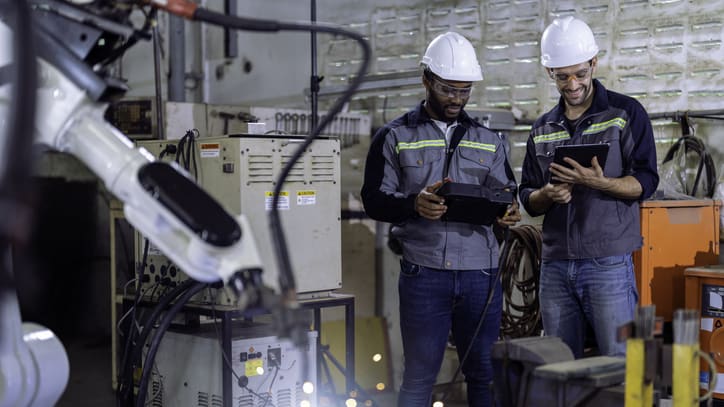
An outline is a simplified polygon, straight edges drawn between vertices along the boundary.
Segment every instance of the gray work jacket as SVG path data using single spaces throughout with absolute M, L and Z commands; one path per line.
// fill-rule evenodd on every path
M 639 199 L 620 199 L 599 191 L 580 185 L 574 185 L 571 202 L 564 204 L 553 204 L 545 214 L 542 235 L 542 258 L 555 260 L 592 258 L 627 254 L 641 247 L 639 201 L 652 195 L 658 184 L 655 144 L 651 123 L 646 112 L 639 102 L 632 98 L 606 89 L 599 81 L 594 80 L 595 91 L 593 104 L 582 116 L 575 128 L 569 129 L 565 121 L 563 100 L 553 109 L 539 118 L 533 125 L 527 144 L 526 156 L 524 160 L 520 190 L 520 199 L 527 212 L 533 216 L 543 215 L 534 211 L 529 204 L 529 197 L 532 192 L 544 186 L 549 180 L 549 166 L 553 160 L 553 153 L 557 145 L 609 143 L 609 150 L 604 170 L 604 176 L 616 178 L 629 175 L 637 179 L 643 188 Z
M 372 141 L 366 162 L 364 183 L 361 193 L 366 213 L 373 219 L 396 224 L 394 232 L 401 242 L 405 259 L 415 264 L 438 269 L 469 270 L 498 267 L 498 245 L 491 227 L 439 220 L 433 221 L 420 217 L 414 209 L 416 195 L 427 186 L 443 179 L 448 164 L 447 174 L 454 182 L 484 185 L 493 188 L 509 188 L 515 191 L 516 184 L 505 154 L 504 142 L 500 136 L 473 120 L 463 110 L 458 118 L 459 125 L 465 127 L 465 132 L 459 144 L 448 158 L 445 136 L 420 104 L 417 108 L 392 121 L 377 132 Z

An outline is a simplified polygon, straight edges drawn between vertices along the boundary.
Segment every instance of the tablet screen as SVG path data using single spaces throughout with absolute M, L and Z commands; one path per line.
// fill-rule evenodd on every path
M 599 164 L 603 170 L 605 167 L 609 147 L 609 143 L 601 143 L 597 144 L 562 145 L 555 148 L 554 161 L 556 163 L 570 168 L 569 164 L 562 159 L 565 157 L 569 157 L 573 159 L 582 166 L 587 167 L 591 167 L 591 162 L 593 157 L 597 157 Z M 551 183 L 555 183 L 557 182 L 551 179 Z

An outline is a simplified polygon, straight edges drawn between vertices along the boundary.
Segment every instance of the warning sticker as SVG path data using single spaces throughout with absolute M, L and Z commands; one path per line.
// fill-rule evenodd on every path
M 263 359 L 253 359 L 245 362 L 245 375 L 249 377 L 255 376 L 263 374 Z
M 316 191 L 310 190 L 305 191 L 297 191 L 297 205 L 316 205 Z
M 281 191 L 279 197 L 277 208 L 279 210 L 290 210 L 290 197 L 288 191 Z M 265 209 L 269 212 L 272 208 L 273 196 L 273 192 L 269 191 L 265 191 Z
M 219 157 L 221 148 L 220 143 L 200 143 L 200 155 L 202 158 Z

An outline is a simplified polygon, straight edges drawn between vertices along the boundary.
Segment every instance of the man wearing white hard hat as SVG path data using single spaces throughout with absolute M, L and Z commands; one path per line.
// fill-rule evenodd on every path
M 443 197 L 436 194 L 445 181 L 515 191 L 516 183 L 506 157 L 503 141 L 499 136 L 468 116 L 464 108 L 473 90 L 473 83 L 484 79 L 472 44 L 458 33 L 448 32 L 435 38 L 429 45 L 421 62 L 423 70 L 421 80 L 426 92 L 425 100 L 410 111 L 387 124 L 375 134 L 367 156 L 364 181 L 361 193 L 366 212 L 372 219 L 395 224 L 392 232 L 400 241 L 402 249 L 401 271 L 399 281 L 400 321 L 404 352 L 404 372 L 398 402 L 400 407 L 430 407 L 432 389 L 440 369 L 450 330 L 456 344 L 467 386 L 469 406 L 491 406 L 490 385 L 492 378 L 490 348 L 498 336 L 502 306 L 500 282 L 497 278 L 498 246 L 491 224 L 477 224 L 451 220 L 446 217 L 447 206 Z M 504 228 L 520 220 L 518 205 L 512 196 L 508 213 L 491 221 Z
M 540 307 L 545 334 L 561 337 L 577 357 L 583 356 L 586 328 L 589 323 L 594 333 L 599 353 L 603 355 L 625 355 L 625 344 L 616 340 L 617 327 L 633 319 L 638 298 L 631 253 L 641 247 L 639 202 L 652 195 L 659 182 L 653 133 L 647 112 L 636 99 L 606 89 L 594 76 L 598 67 L 598 48 L 592 30 L 582 21 L 571 16 L 554 20 L 544 31 L 541 41 L 541 63 L 561 94 L 558 105 L 537 119 L 530 132 L 519 191 L 521 201 L 528 213 L 534 216 L 544 215 L 542 234 L 543 239 L 540 284 Z M 555 151 L 560 145 L 608 144 L 608 153 L 591 158 L 589 162 L 579 163 L 568 156 L 559 164 L 554 162 Z

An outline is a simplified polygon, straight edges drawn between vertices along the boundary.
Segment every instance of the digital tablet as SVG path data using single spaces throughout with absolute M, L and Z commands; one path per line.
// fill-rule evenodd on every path
M 560 145 L 555 148 L 554 159 L 555 163 L 571 168 L 571 166 L 562 158 L 569 157 L 573 159 L 582 166 L 587 167 L 591 167 L 592 158 L 597 156 L 598 162 L 602 169 L 605 167 L 609 147 L 609 143 L 599 143 L 597 144 Z M 559 182 L 552 179 L 551 178 L 550 183 L 557 183 Z
M 513 201 L 514 197 L 512 192 L 501 189 L 491 189 L 480 185 L 449 182 L 447 182 L 435 194 L 445 198 L 445 204 L 448 208 L 442 219 L 447 221 L 468 223 L 482 225 L 491 225 L 498 217 L 502 217 L 505 213 L 508 207 Z

